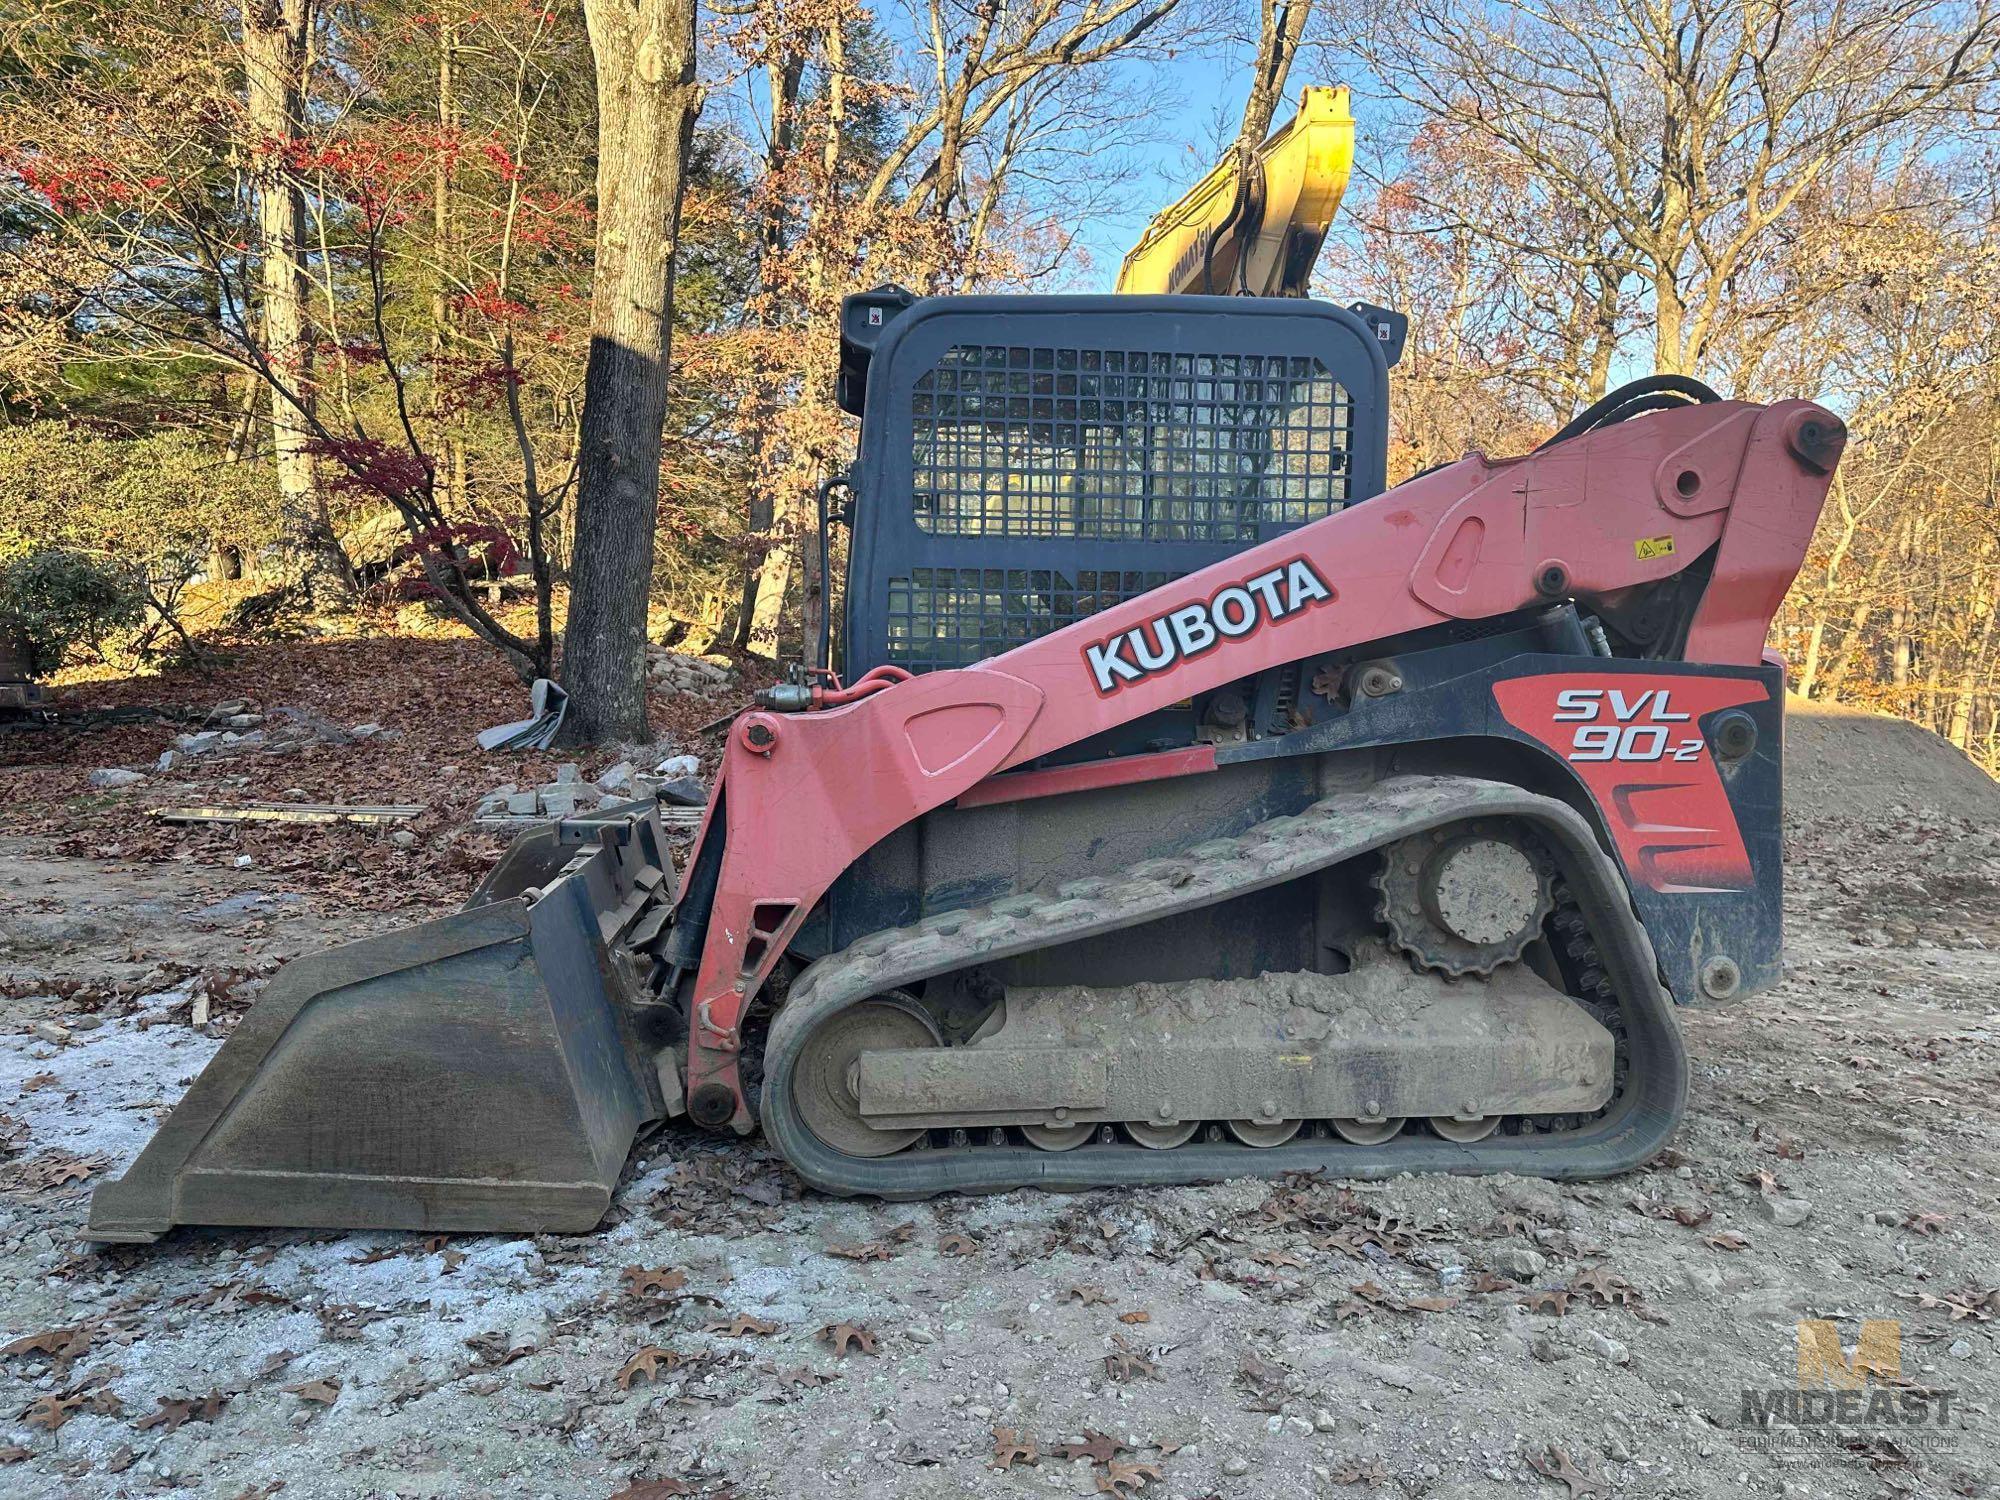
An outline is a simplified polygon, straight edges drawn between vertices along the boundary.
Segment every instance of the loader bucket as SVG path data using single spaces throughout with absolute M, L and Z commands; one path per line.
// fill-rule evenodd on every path
M 671 869 L 651 806 L 526 834 L 460 913 L 295 960 L 275 978 L 124 1176 L 96 1188 L 86 1234 L 99 1241 L 149 1242 L 176 1224 L 482 1231 L 587 1231 L 602 1217 L 637 1131 L 663 1113 L 660 1084 L 636 1023 L 643 987 L 635 928 L 651 940 L 666 926 Z

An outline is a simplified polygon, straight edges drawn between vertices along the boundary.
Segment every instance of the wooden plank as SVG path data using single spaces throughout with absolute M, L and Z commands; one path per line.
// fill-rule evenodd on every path
M 255 802 L 234 806 L 210 805 L 150 808 L 149 815 L 163 821 L 178 823 L 220 823 L 265 822 L 308 824 L 355 823 L 387 823 L 417 818 L 427 810 L 425 805 L 398 805 L 295 804 Z

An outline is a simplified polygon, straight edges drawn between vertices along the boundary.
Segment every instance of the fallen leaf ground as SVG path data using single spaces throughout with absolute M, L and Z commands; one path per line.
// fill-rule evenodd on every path
M 748 702 L 751 689 L 772 677 L 762 664 L 743 658 L 736 689 L 712 696 L 654 692 L 651 702 L 652 743 L 586 752 L 482 752 L 473 739 L 478 730 L 527 716 L 527 690 L 487 648 L 464 636 L 378 634 L 223 646 L 212 668 L 79 683 L 59 693 L 60 720 L 52 726 L 0 725 L 0 833 L 31 837 L 55 852 L 130 863 L 229 864 L 243 855 L 317 902 L 388 912 L 454 907 L 501 851 L 497 836 L 468 826 L 480 797 L 498 785 L 547 783 L 564 760 L 578 760 L 586 777 L 626 756 L 698 753 L 712 766 L 720 735 L 702 727 Z M 314 745 L 290 754 L 253 753 L 184 757 L 162 774 L 153 769 L 178 736 L 199 727 L 217 705 L 240 700 L 267 714 L 282 708 L 306 709 L 339 725 L 380 724 L 387 733 L 346 746 Z M 399 848 L 386 828 L 365 832 L 294 825 L 182 826 L 151 819 L 149 809 L 160 806 L 260 801 L 421 805 L 428 812 L 404 826 L 420 836 L 415 848 Z M 91 770 L 124 767 L 149 773 L 146 781 L 115 793 L 88 784 Z

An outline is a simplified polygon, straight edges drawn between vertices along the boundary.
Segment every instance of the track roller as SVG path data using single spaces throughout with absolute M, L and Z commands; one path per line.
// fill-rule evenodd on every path
M 1227 1133 L 1243 1145 L 1263 1149 L 1282 1145 L 1297 1135 L 1304 1122 L 1298 1119 L 1267 1122 L 1248 1120 L 1231 1120 L 1226 1123 Z
M 1130 1138 L 1139 1145 L 1154 1150 L 1169 1150 L 1185 1144 L 1195 1136 L 1201 1126 L 1199 1120 L 1162 1125 L 1127 1121 L 1123 1127 Z
M 1065 1124 L 1027 1124 L 1020 1127 L 1023 1135 L 1032 1146 L 1045 1151 L 1062 1152 L 1076 1148 L 1090 1139 L 1096 1127 L 1087 1123 L 1069 1123 Z
M 1430 1116 L 1428 1122 L 1433 1131 L 1446 1140 L 1466 1144 L 1484 1140 L 1498 1129 L 1502 1119 L 1501 1115 L 1495 1114 L 1467 1120 L 1449 1116 Z
M 1358 1145 L 1377 1145 L 1389 1141 L 1399 1134 L 1406 1122 L 1401 1117 L 1367 1122 L 1359 1119 L 1335 1119 L 1329 1122 L 1337 1135 L 1348 1142 Z

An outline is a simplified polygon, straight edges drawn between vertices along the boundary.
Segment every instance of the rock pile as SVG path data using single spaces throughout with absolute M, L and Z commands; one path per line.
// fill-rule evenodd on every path
M 232 756 L 245 753 L 288 754 L 313 745 L 349 746 L 370 739 L 395 739 L 401 733 L 372 722 L 343 726 L 308 708 L 278 707 L 265 714 L 244 700 L 231 700 L 212 709 L 200 730 L 181 734 L 150 768 L 102 767 L 89 772 L 89 785 L 106 791 L 128 788 L 172 770 L 176 765 L 199 758 Z
M 254 752 L 285 755 L 315 744 L 347 746 L 372 738 L 394 738 L 397 732 L 372 722 L 343 726 L 308 708 L 279 707 L 264 715 L 241 700 L 220 705 L 210 713 L 205 728 L 178 736 L 173 746 L 161 755 L 154 772 L 166 772 L 180 759 Z
M 480 821 L 499 822 L 558 819 L 652 797 L 672 805 L 700 808 L 706 801 L 706 793 L 698 777 L 699 761 L 691 755 L 669 757 L 644 773 L 629 760 L 621 760 L 601 771 L 594 780 L 585 781 L 578 763 L 561 763 L 552 782 L 525 788 L 511 782 L 495 788 L 482 799 L 475 815 Z
M 736 680 L 736 672 L 722 661 L 675 652 L 658 646 L 648 646 L 648 674 L 656 686 L 668 691 L 707 694 L 729 685 Z

